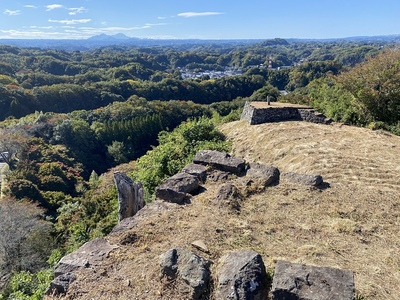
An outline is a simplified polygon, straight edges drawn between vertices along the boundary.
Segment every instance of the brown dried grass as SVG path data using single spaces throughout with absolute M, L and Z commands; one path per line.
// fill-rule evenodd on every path
M 339 125 L 319 125 L 302 122 L 275 123 L 251 126 L 241 121 L 223 125 L 221 129 L 233 143 L 233 155 L 243 157 L 248 161 L 274 165 L 283 172 L 290 171 L 309 174 L 321 174 L 330 185 L 328 189 L 315 189 L 282 183 L 266 189 L 264 193 L 253 195 L 242 201 L 240 211 L 216 207 L 214 198 L 220 183 L 206 183 L 206 191 L 192 199 L 192 204 L 161 212 L 144 219 L 137 228 L 109 237 L 111 243 L 121 244 L 100 267 L 81 271 L 65 299 L 185 299 L 184 291 L 166 288 L 159 276 L 158 256 L 172 247 L 184 247 L 214 261 L 213 270 L 217 268 L 219 258 L 228 252 L 244 249 L 253 249 L 261 254 L 268 269 L 273 270 L 275 260 L 281 259 L 308 264 L 349 269 L 355 272 L 356 288 L 359 294 L 368 299 L 400 299 L 400 213 L 400 184 L 398 175 L 400 170 L 400 138 L 386 133 Z M 209 254 L 202 253 L 191 246 L 191 242 L 202 238 L 210 250 Z M 120 241 L 132 241 L 122 245 Z

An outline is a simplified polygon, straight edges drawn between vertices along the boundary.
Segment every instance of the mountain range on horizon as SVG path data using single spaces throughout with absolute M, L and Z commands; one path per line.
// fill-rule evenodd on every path
M 266 41 L 274 41 L 274 39 L 186 39 L 165 39 L 132 37 L 119 33 L 112 35 L 103 33 L 84 39 L 0 39 L 0 44 L 21 47 L 32 47 L 50 49 L 55 49 L 71 51 L 86 51 L 95 48 L 109 46 L 136 46 L 140 47 L 155 46 L 171 46 L 203 44 L 222 44 L 234 46 L 237 45 L 254 44 Z M 339 41 L 372 43 L 376 42 L 385 43 L 400 43 L 400 33 L 393 35 L 369 36 L 359 36 L 340 38 L 308 39 L 302 38 L 297 38 L 275 39 L 280 41 L 284 40 L 290 43 L 301 42 L 332 42 Z
M 285 40 L 292 41 L 324 41 L 345 40 L 365 41 L 380 40 L 394 40 L 392 39 L 399 40 L 400 38 L 400 34 L 395 34 L 391 35 L 366 36 L 354 36 L 339 38 L 284 38 Z M 221 39 L 217 40 L 213 39 L 172 39 L 174 38 L 167 39 L 147 38 L 131 37 L 121 33 L 110 35 L 104 33 L 87 38 L 87 40 L 97 41 L 102 40 L 109 40 L 107 41 L 116 40 L 132 40 L 130 39 L 139 40 L 194 40 L 215 41 L 224 41 L 225 39 Z M 266 40 L 274 40 L 272 39 L 248 39 L 253 41 Z M 245 40 L 243 39 L 226 39 L 228 40 Z

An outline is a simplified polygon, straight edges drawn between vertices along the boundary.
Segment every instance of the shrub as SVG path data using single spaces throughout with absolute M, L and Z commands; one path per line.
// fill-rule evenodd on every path
M 184 122 L 172 132 L 161 132 L 159 135 L 159 145 L 152 150 L 148 151 L 146 155 L 142 156 L 137 162 L 135 170 L 132 176 L 135 180 L 139 181 L 144 185 L 147 201 L 154 192 L 155 188 L 162 183 L 163 180 L 179 172 L 183 167 L 191 162 L 197 152 L 201 150 L 209 150 L 230 151 L 230 146 L 225 140 L 224 135 L 216 129 L 215 125 L 211 119 L 202 118 L 198 120 Z
M 29 180 L 21 179 L 16 179 L 16 180 L 9 181 L 8 186 L 10 193 L 18 199 L 22 199 L 27 198 L 41 202 L 42 198 L 39 190 L 37 186 L 30 181 Z

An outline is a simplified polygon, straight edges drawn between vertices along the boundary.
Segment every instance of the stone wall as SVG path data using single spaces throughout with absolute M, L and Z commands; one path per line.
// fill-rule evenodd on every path
M 327 118 L 322 114 L 310 107 L 303 106 L 289 105 L 282 104 L 278 105 L 273 103 L 269 106 L 261 105 L 256 105 L 256 102 L 246 101 L 241 117 L 243 119 L 247 121 L 251 125 L 261 124 L 266 123 L 272 122 L 291 121 L 304 121 L 316 123 L 320 123 L 327 124 L 331 122 L 331 120 Z

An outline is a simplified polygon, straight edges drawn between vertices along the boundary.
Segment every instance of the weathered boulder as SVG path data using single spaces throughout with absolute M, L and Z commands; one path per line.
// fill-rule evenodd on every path
M 252 180 L 256 180 L 260 182 L 260 184 L 266 187 L 279 182 L 280 175 L 280 171 L 276 167 L 270 166 L 265 165 L 257 163 L 250 163 L 247 169 L 246 173 L 246 177 L 247 177 Z
M 176 209 L 180 206 L 178 204 L 166 202 L 162 200 L 156 200 L 151 203 L 139 211 L 135 216 L 127 218 L 118 223 L 113 229 L 110 234 L 111 235 L 118 234 L 125 231 L 128 231 L 139 226 L 142 221 L 153 217 L 163 212 L 174 209 Z
M 46 293 L 47 295 L 51 295 L 61 293 L 66 293 L 70 284 L 77 278 L 74 273 L 77 269 L 100 265 L 103 260 L 108 257 L 110 252 L 119 246 L 110 245 L 107 240 L 101 238 L 97 238 L 81 246 L 78 250 L 63 257 L 56 266 L 54 273 L 55 277 Z
M 245 161 L 241 158 L 233 157 L 226 153 L 213 150 L 203 150 L 198 152 L 192 162 L 196 164 L 209 165 L 220 170 L 230 172 L 236 174 L 243 172 L 245 168 Z
M 232 174 L 232 173 L 216 169 L 212 169 L 207 172 L 207 181 L 216 182 L 223 182 L 228 181 Z
M 49 288 L 46 290 L 45 294 L 48 295 L 56 295 L 65 294 L 67 291 L 71 283 L 77 279 L 76 275 L 72 273 L 66 273 L 64 274 L 59 276 L 54 279 L 50 284 Z
M 203 165 L 191 163 L 183 168 L 182 171 L 183 173 L 187 173 L 195 176 L 198 177 L 199 180 L 204 183 L 206 181 L 207 175 L 207 168 Z
M 177 288 L 181 293 L 186 294 L 185 299 L 208 299 L 210 290 L 210 272 L 209 268 L 212 262 L 197 255 L 183 248 L 175 248 L 169 250 L 160 256 L 161 275 L 169 282 L 175 282 Z
M 145 206 L 145 203 L 143 195 L 143 188 L 140 182 L 136 183 L 129 177 L 125 173 L 119 172 L 114 172 L 114 180 L 118 191 L 119 213 L 119 221 L 132 216 L 136 214 L 139 210 Z
M 323 183 L 323 179 L 321 175 L 316 175 L 300 174 L 292 172 L 281 173 L 281 179 L 282 179 L 287 182 L 309 186 L 318 186 L 322 184 Z
M 54 272 L 56 277 L 68 273 L 72 272 L 80 268 L 87 268 L 90 266 L 96 266 L 100 264 L 105 258 L 107 258 L 110 252 L 119 247 L 115 245 L 110 245 L 108 241 L 102 238 L 98 238 L 84 244 L 80 248 L 73 252 L 63 257 L 59 262 L 56 267 Z
M 240 203 L 242 199 L 242 196 L 239 190 L 234 184 L 230 183 L 225 183 L 227 184 L 222 184 L 217 192 L 216 198 L 218 206 L 226 206 L 235 209 L 240 209 Z
M 267 299 L 268 289 L 268 278 L 262 258 L 257 252 L 250 250 L 247 251 L 237 252 L 226 255 L 221 258 L 220 265 L 218 272 L 218 284 L 216 290 L 216 299 L 255 300 L 262 300 Z
M 291 299 L 298 300 L 353 300 L 355 296 L 354 276 L 352 271 L 325 267 L 321 267 L 309 266 L 301 264 L 292 263 L 285 261 L 278 261 L 276 264 L 272 287 L 272 300 L 279 300 Z
M 156 197 L 163 200 L 174 203 L 183 204 L 185 200 L 198 191 L 199 187 L 199 180 L 196 176 L 186 173 L 179 173 L 165 180 L 156 190 Z

